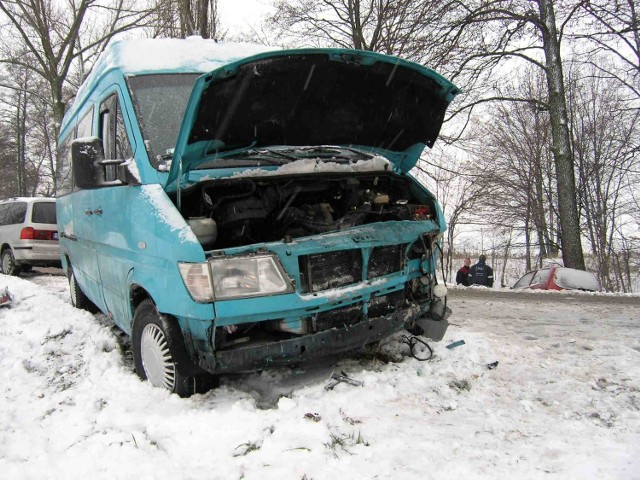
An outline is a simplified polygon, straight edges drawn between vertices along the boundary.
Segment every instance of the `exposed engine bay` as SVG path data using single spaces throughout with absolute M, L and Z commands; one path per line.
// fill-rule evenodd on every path
M 436 220 L 433 200 L 415 187 L 410 179 L 384 172 L 357 174 L 335 174 L 232 178 L 202 182 L 182 192 L 181 212 L 205 249 L 219 249 L 294 238 L 341 230 L 361 225 L 387 221 L 414 220 Z

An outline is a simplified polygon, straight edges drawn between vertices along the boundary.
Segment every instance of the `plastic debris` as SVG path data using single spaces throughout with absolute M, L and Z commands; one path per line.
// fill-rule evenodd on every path
M 339 373 L 332 373 L 331 378 L 332 382 L 325 386 L 325 390 L 332 390 L 337 384 L 342 383 L 347 383 L 354 386 L 362 386 L 364 382 L 353 379 L 347 375 L 343 370 Z
M 321 416 L 317 413 L 306 413 L 304 416 L 305 419 L 307 419 L 311 420 L 315 422 L 320 422 L 321 420 Z
M 496 368 L 497 367 L 499 363 L 498 361 L 496 361 L 486 364 L 487 369 L 491 370 Z
M 5 287 L 4 291 L 0 294 L 0 307 L 9 306 L 11 305 L 13 301 L 13 297 L 11 293 L 9 292 L 8 287 Z
M 446 346 L 447 349 L 452 349 L 465 344 L 465 341 L 463 340 L 458 340 L 460 341 L 456 341 Z

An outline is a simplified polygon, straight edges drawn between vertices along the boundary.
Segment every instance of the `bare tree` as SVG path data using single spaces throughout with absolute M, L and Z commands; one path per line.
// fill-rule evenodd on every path
M 150 14 L 149 10 L 137 8 L 132 0 L 116 0 L 109 2 L 94 0 L 69 0 L 65 3 L 47 0 L 0 1 L 0 19 L 5 25 L 6 36 L 0 37 L 0 64 L 8 68 L 17 68 L 34 73 L 30 84 L 39 91 L 38 96 L 40 100 L 46 99 L 45 103 L 39 103 L 40 110 L 47 107 L 48 111 L 42 118 L 48 119 L 40 123 L 42 135 L 48 142 L 36 156 L 47 160 L 52 185 L 50 193 L 55 195 L 59 168 L 55 156 L 55 142 L 69 99 L 73 97 L 76 85 L 69 85 L 69 81 L 74 79 L 74 68 L 84 72 L 84 61 L 92 62 L 113 36 L 139 26 Z M 29 85 L 13 76 L 13 83 L 7 81 L 4 86 L 23 96 L 26 103 Z M 18 155 L 24 156 L 26 150 L 22 147 L 23 140 L 17 138 Z M 48 90 L 47 96 L 41 93 Z
M 623 215 L 633 212 L 632 192 L 640 190 L 638 179 L 630 176 L 630 172 L 639 168 L 640 163 L 634 151 L 640 140 L 640 130 L 637 126 L 640 119 L 640 110 L 627 108 L 626 95 L 620 90 L 617 80 L 598 77 L 598 68 L 592 67 L 586 73 L 583 69 L 575 74 L 575 79 L 571 84 L 570 93 L 574 147 L 578 168 L 580 203 L 584 212 L 583 223 L 586 236 L 589 241 L 601 282 L 608 290 L 625 290 L 624 272 L 620 270 L 622 257 L 616 250 L 621 240 L 620 222 Z
M 481 193 L 477 208 L 479 220 L 490 225 L 495 229 L 516 230 L 524 240 L 524 246 L 527 271 L 532 268 L 531 260 L 535 256 L 540 264 L 543 258 L 557 254 L 558 248 L 556 243 L 557 201 L 552 155 L 549 145 L 550 130 L 548 113 L 536 102 L 497 102 L 492 105 L 492 114 L 471 130 L 477 139 L 473 152 L 475 160 L 471 171 L 477 171 L 476 184 Z M 535 69 L 525 69 L 521 75 L 512 77 L 512 96 L 537 99 L 544 89 L 543 80 Z M 510 247 L 515 247 L 519 244 L 512 241 Z
M 191 35 L 198 35 L 204 38 L 220 40 L 224 35 L 220 28 L 217 0 L 156 0 L 155 4 L 152 24 L 153 36 L 162 36 L 180 38 L 184 38 Z
M 8 20 L 10 28 L 15 34 L 9 42 L 7 38 L 1 39 L 3 53 L 1 62 L 21 65 L 32 70 L 48 82 L 54 118 L 60 124 L 66 108 L 66 99 L 64 93 L 64 86 L 76 59 L 89 51 L 102 49 L 111 38 L 117 34 L 140 26 L 143 20 L 150 15 L 150 11 L 133 9 L 132 2 L 127 4 L 122 0 L 104 4 L 96 0 L 71 0 L 65 5 L 49 0 L 0 1 L 0 10 Z M 102 15 L 100 29 L 94 21 L 88 42 L 80 43 L 80 38 L 92 13 Z M 22 57 L 26 54 L 34 61 L 26 63 Z
M 447 273 L 448 278 L 453 278 L 453 261 L 456 251 L 456 239 L 460 232 L 458 227 L 464 222 L 467 216 L 472 216 L 472 212 L 477 208 L 478 201 L 483 197 L 482 193 L 473 176 L 462 172 L 470 170 L 466 161 L 439 150 L 430 153 L 421 159 L 416 166 L 416 175 L 435 195 L 442 207 L 447 226 L 447 233 L 444 248 L 445 253 L 444 268 Z
M 270 24 L 277 32 L 277 36 L 285 41 L 293 42 L 297 46 L 330 46 L 374 51 L 397 55 L 417 61 L 427 61 L 432 67 L 439 68 L 440 50 L 441 43 L 437 41 L 448 1 L 443 0 L 280 0 L 276 4 L 276 11 L 270 20 Z
M 9 126 L 9 119 L 0 117 L 0 168 L 3 175 L 3 179 L 0 183 L 0 198 L 5 198 L 19 195 L 19 189 L 17 182 L 16 153 L 17 149 L 15 143 L 15 137 Z
M 466 52 L 466 58 L 460 64 L 461 71 L 468 68 L 487 72 L 501 65 L 506 59 L 517 59 L 538 68 L 543 72 L 547 87 L 547 99 L 541 99 L 548 111 L 551 128 L 551 147 L 554 159 L 557 186 L 559 223 L 561 227 L 562 256 L 566 266 L 585 269 L 582 249 L 579 216 L 576 198 L 575 175 L 565 91 L 561 45 L 563 30 L 573 17 L 581 4 L 578 0 L 574 3 L 549 0 L 479 0 L 474 2 L 458 2 L 459 16 L 450 30 L 450 41 L 459 42 L 468 28 L 476 35 L 477 45 L 471 53 Z M 556 17 L 556 3 L 565 16 L 558 24 Z M 477 31 L 480 24 L 484 29 Z
M 590 46 L 581 56 L 593 67 L 596 75 L 614 79 L 622 85 L 636 100 L 640 99 L 640 20 L 637 1 L 633 0 L 585 0 L 581 5 L 586 15 L 584 21 L 587 25 L 586 31 L 576 33 L 574 36 Z

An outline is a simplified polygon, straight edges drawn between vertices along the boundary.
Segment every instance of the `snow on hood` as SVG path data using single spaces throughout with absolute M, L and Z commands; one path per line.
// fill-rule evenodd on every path
M 274 170 L 267 170 L 259 168 L 247 169 L 237 172 L 232 175 L 233 178 L 248 177 L 258 177 L 280 175 L 305 174 L 310 173 L 336 173 L 355 172 L 378 171 L 386 171 L 391 169 L 389 161 L 381 156 L 377 156 L 369 160 L 360 160 L 349 164 L 328 161 L 321 159 L 302 159 L 280 166 Z

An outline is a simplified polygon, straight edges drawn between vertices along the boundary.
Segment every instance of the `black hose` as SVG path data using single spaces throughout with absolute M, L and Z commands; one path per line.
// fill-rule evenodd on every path
M 409 347 L 411 356 L 419 361 L 427 361 L 433 359 L 433 351 L 431 347 L 423 340 L 416 336 L 411 336 L 403 335 L 402 338 L 403 343 L 406 343 Z M 429 351 L 429 356 L 425 358 L 421 358 L 417 356 L 414 352 L 414 348 L 417 343 L 423 344 Z

